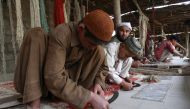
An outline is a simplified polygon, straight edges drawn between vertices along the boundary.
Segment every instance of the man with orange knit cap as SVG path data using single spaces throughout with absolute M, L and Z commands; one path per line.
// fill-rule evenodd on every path
M 105 60 L 105 56 L 103 48 L 99 45 L 106 43 L 111 40 L 111 36 L 114 29 L 114 25 L 108 14 L 101 10 L 94 10 L 87 15 L 80 23 L 71 23 L 58 25 L 50 35 L 46 35 L 41 28 L 34 28 L 25 34 L 22 46 L 20 52 L 18 56 L 16 71 L 14 80 L 16 89 L 19 92 L 23 95 L 23 102 L 29 104 L 31 108 L 36 109 L 40 109 L 40 99 L 47 91 L 56 97 L 73 105 L 81 109 L 88 103 L 92 104 L 93 109 L 109 109 L 109 103 L 103 98 L 105 85 L 105 78 L 108 72 L 108 68 Z

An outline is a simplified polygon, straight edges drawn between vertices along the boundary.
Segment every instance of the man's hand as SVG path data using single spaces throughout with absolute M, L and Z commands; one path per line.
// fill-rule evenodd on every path
M 143 62 L 141 63 L 146 64 L 150 63 L 150 62 L 147 58 L 143 58 Z
M 187 54 L 187 50 L 185 48 L 183 54 L 185 57 Z
M 108 101 L 107 101 L 102 97 L 99 95 L 92 92 L 91 93 L 91 97 L 90 95 L 89 103 L 92 105 L 93 109 L 109 109 L 109 105 Z
M 178 56 L 180 56 L 180 58 L 183 58 L 184 56 L 185 55 L 181 54 L 176 50 L 174 50 L 174 54 Z
M 143 64 L 144 63 L 142 63 L 138 60 L 139 61 L 135 61 L 132 63 L 132 67 L 136 68 Z
M 94 93 L 99 95 L 103 97 L 104 97 L 104 92 L 102 88 L 99 84 L 95 84 L 93 91 Z
M 123 88 L 123 89 L 127 91 L 132 90 L 133 86 L 133 84 L 131 83 L 129 83 L 124 80 L 123 80 L 121 84 L 121 85 Z
M 181 57 L 179 58 L 184 58 L 186 56 L 183 54 L 178 55 Z

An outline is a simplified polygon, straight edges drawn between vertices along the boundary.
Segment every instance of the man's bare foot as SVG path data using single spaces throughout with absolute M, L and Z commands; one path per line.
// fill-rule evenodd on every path
M 40 99 L 37 99 L 33 101 L 28 104 L 30 108 L 31 109 L 40 109 Z M 28 109 L 28 107 L 26 108 Z

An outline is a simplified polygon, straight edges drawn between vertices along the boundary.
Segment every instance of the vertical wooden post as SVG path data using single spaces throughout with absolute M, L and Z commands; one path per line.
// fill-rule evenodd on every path
M 186 42 L 186 46 L 187 50 L 186 56 L 189 57 L 189 51 L 190 53 L 189 48 L 189 39 L 188 26 L 186 26 L 185 29 Z
M 120 22 L 121 24 L 121 13 L 120 0 L 113 0 L 114 14 L 114 20 L 116 27 Z

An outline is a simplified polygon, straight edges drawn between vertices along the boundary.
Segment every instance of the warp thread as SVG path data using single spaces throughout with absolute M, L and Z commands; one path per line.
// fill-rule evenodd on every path
M 16 44 L 15 40 L 16 42 L 15 32 L 13 20 L 12 9 L 11 0 L 8 0 L 7 3 L 9 11 L 9 14 L 10 18 L 9 16 L 10 23 L 11 35 L 12 35 L 11 39 L 13 50 L 14 62 L 16 65 L 16 55 L 17 57 L 16 48 Z
M 31 21 L 31 28 L 37 27 L 41 27 L 40 18 L 39 2 L 38 0 L 30 0 L 30 7 Z
M 16 40 L 20 48 L 23 38 L 24 32 L 23 27 L 22 16 L 21 5 L 21 1 L 19 0 L 15 0 L 16 4 L 16 14 L 17 20 L 17 24 L 16 28 L 17 26 L 16 31 Z
M 0 68 L 1 66 L 0 70 L 0 74 L 1 74 L 5 75 L 6 73 L 6 63 L 5 54 L 4 39 L 5 38 L 4 33 L 4 27 L 3 12 L 2 3 L 1 2 L 3 1 L 0 0 L 0 50 L 1 58 L 0 59 L 1 61 L 0 62 L 1 62 L 0 66 L 1 64 Z
M 47 21 L 46 15 L 45 8 L 44 0 L 40 0 L 40 5 L 39 3 L 40 9 L 40 17 L 41 25 L 47 33 L 49 31 L 49 27 Z

